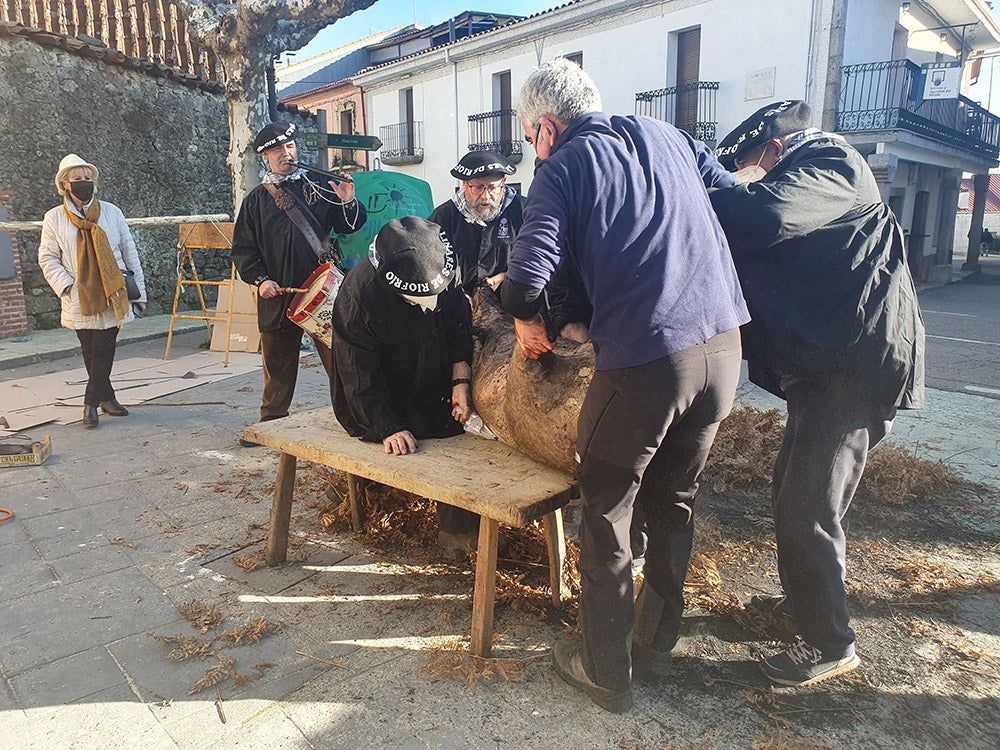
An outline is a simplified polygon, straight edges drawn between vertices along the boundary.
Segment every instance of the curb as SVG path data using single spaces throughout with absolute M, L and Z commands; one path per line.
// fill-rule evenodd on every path
M 68 357 L 80 355 L 81 351 L 79 343 L 74 341 L 63 346 L 45 351 L 19 355 L 14 355 L 0 359 L 0 369 L 7 370 L 29 365 L 53 361 Z M 169 329 L 139 332 L 119 337 L 116 346 L 120 347 L 124 345 L 168 337 Z M 173 331 L 174 336 L 203 330 L 205 324 L 191 320 L 190 325 L 175 324 Z M 49 331 L 41 331 L 29 335 L 45 334 Z

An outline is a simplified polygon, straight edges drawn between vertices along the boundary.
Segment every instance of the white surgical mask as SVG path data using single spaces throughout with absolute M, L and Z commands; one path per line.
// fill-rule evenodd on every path
M 746 184 L 761 180 L 767 174 L 766 170 L 758 165 L 751 165 L 735 172 L 734 176 L 740 184 Z
M 421 307 L 426 311 L 431 311 L 437 308 L 438 295 L 428 296 L 420 296 L 400 295 L 407 302 L 412 305 Z
M 743 167 L 733 174 L 740 184 L 746 184 L 758 181 L 768 173 L 760 164 L 766 149 L 764 149 L 761 153 L 756 164 Z

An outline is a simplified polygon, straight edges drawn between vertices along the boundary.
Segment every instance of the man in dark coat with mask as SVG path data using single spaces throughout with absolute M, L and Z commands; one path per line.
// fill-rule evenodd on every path
M 236 220 L 231 255 L 240 277 L 257 289 L 258 324 L 261 335 L 264 381 L 260 419 L 264 421 L 287 416 L 296 384 L 303 330 L 287 318 L 286 312 L 293 294 L 280 292 L 281 288 L 299 288 L 321 263 L 318 254 L 322 242 L 331 232 L 350 233 L 360 229 L 366 221 L 366 211 L 356 199 L 353 184 L 347 177 L 321 185 L 310 179 L 306 171 L 297 167 L 296 126 L 291 123 L 271 123 L 263 128 L 254 139 L 254 148 L 267 162 L 269 170 L 261 184 L 250 191 L 244 200 Z M 329 347 L 314 336 L 317 352 L 326 370 L 330 372 L 331 356 Z M 290 215 L 289 210 L 298 211 L 299 220 L 312 234 L 311 239 Z M 257 444 L 241 438 L 240 444 L 250 447 Z
M 809 127 L 811 115 L 805 102 L 789 100 L 769 104 L 752 115 L 723 140 L 715 154 L 744 184 L 711 192 L 712 203 L 727 234 L 752 321 L 743 327 L 743 351 L 753 382 L 787 401 L 787 424 L 773 474 L 772 497 L 783 596 L 753 598 L 747 607 L 793 618 L 802 641 L 761 662 L 764 673 L 777 684 L 803 686 L 842 674 L 859 666 L 845 595 L 846 541 L 842 523 L 865 467 L 867 452 L 889 432 L 897 409 L 922 407 L 924 329 L 906 257 L 901 227 L 881 198 L 875 178 L 863 157 L 840 136 Z
M 366 442 L 381 443 L 387 454 L 402 455 L 417 452 L 419 439 L 451 437 L 460 434 L 472 411 L 471 384 L 473 347 L 470 304 L 457 281 L 457 258 L 437 224 L 411 216 L 390 221 L 379 231 L 368 258 L 351 269 L 338 292 L 333 311 L 333 367 L 331 375 L 331 397 L 335 415 L 348 433 Z M 452 506 L 438 505 L 441 544 L 446 547 L 471 548 L 478 525 L 478 515 Z

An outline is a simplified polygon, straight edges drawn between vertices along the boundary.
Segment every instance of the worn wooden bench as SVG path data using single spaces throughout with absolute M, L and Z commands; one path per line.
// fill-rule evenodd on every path
M 245 426 L 245 438 L 280 451 L 274 497 L 270 517 L 266 555 L 267 565 L 276 566 L 285 563 L 297 458 L 336 469 L 347 474 L 353 526 L 359 531 L 363 525 L 360 477 L 477 513 L 481 518 L 474 584 L 471 653 L 477 656 L 488 656 L 491 650 L 499 523 L 520 527 L 541 519 L 547 545 L 553 603 L 558 604 L 566 594 L 563 573 L 565 547 L 561 509 L 570 499 L 573 482 L 567 474 L 535 462 L 505 444 L 466 434 L 446 439 L 420 440 L 418 453 L 405 456 L 386 455 L 380 444 L 364 443 L 346 434 L 328 406 L 276 420 Z

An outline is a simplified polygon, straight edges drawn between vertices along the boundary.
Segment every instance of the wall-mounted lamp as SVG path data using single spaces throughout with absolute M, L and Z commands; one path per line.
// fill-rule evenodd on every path
M 948 36 L 946 33 L 942 32 L 940 35 L 940 39 L 941 43 L 946 43 L 948 40 Z
M 902 2 L 901 5 L 901 9 L 903 14 L 905 14 L 909 13 L 911 3 L 909 2 Z

